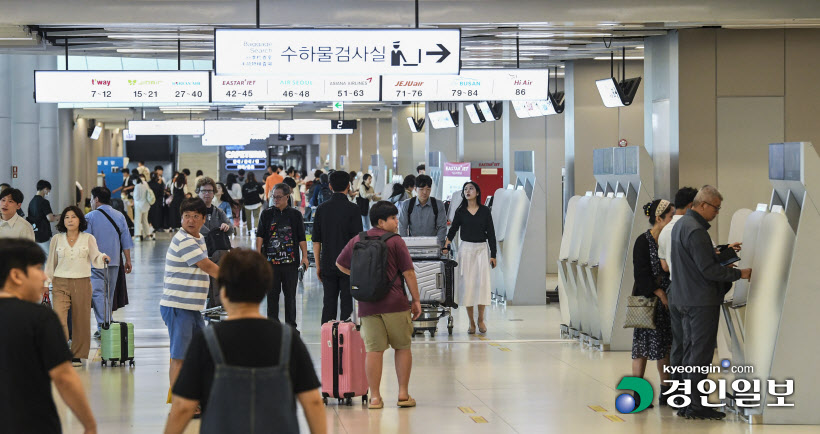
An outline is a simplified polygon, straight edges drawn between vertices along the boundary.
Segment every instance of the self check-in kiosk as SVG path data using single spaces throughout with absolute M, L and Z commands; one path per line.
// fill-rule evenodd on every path
M 435 152 L 428 152 L 428 163 L 426 166 L 426 173 L 434 181 L 431 190 L 431 195 L 436 198 L 442 198 L 446 200 L 449 198 L 443 198 L 443 187 L 442 181 L 443 173 L 443 165 L 446 160 L 442 152 L 437 151 Z
M 569 321 L 561 325 L 562 336 L 577 338 L 586 345 L 603 350 L 625 351 L 631 348 L 631 330 L 623 328 L 627 297 L 631 295 L 633 283 L 632 250 L 635 238 L 649 228 L 641 206 L 654 197 L 653 175 L 654 168 L 647 152 L 641 147 L 599 149 L 593 155 L 593 170 L 596 180 L 595 191 L 580 197 L 572 197 L 568 203 L 564 235 L 559 253 L 559 294 L 567 299 L 567 306 L 562 309 L 562 319 L 569 315 Z
M 735 374 L 735 378 L 760 381 L 761 406 L 733 409 L 751 423 L 780 424 L 820 424 L 820 414 L 812 405 L 820 401 L 820 376 L 815 372 L 820 364 L 820 352 L 813 337 L 820 323 L 816 310 L 820 303 L 820 290 L 816 271 L 820 248 L 820 157 L 810 142 L 769 144 L 769 178 L 773 188 L 770 204 L 760 206 L 745 218 L 742 237 L 743 246 L 739 268 L 753 268 L 751 281 L 738 281 L 724 304 L 724 318 L 730 337 L 732 365 L 748 365 L 754 367 L 754 373 Z M 779 387 L 774 392 L 784 395 L 786 380 L 793 380 L 793 389 L 784 399 L 795 406 L 771 406 L 778 401 L 767 383 L 770 379 Z M 729 398 L 730 407 L 735 402 Z
M 370 164 L 368 167 L 368 171 L 372 174 L 373 178 L 371 185 L 374 189 L 374 192 L 380 197 L 385 198 L 385 192 L 389 197 L 389 194 L 392 190 L 392 185 L 390 181 L 388 168 L 382 156 L 377 154 L 372 154 Z

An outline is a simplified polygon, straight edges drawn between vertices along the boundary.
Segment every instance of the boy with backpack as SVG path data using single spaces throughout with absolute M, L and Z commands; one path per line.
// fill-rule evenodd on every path
M 366 352 L 366 374 L 370 390 L 369 409 L 381 409 L 384 405 L 379 388 L 381 377 L 384 351 L 391 347 L 395 350 L 395 363 L 399 386 L 398 407 L 414 407 L 417 402 L 409 395 L 408 388 L 412 365 L 411 342 L 413 330 L 412 320 L 421 315 L 420 297 L 412 260 L 404 242 L 398 234 L 398 209 L 388 201 L 380 201 L 370 209 L 369 216 L 373 228 L 350 240 L 337 259 L 336 265 L 339 270 L 351 276 L 351 293 L 359 302 L 359 314 L 361 318 L 361 331 L 364 339 Z M 410 291 L 412 302 L 408 301 L 404 288 L 405 280 Z

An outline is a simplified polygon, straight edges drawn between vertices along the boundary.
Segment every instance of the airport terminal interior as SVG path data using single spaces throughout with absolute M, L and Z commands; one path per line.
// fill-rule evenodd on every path
M 132 273 L 126 275 L 128 304 L 112 314 L 134 332 L 116 344 L 135 348 L 125 363 L 106 360 L 105 339 L 91 338 L 90 352 L 74 364 L 100 433 L 163 433 L 172 407 L 168 400 L 172 342 L 159 303 L 168 298 L 166 254 L 175 251 L 184 195 L 212 200 L 195 189 L 200 179 L 211 178 L 233 199 L 248 199 L 252 173 L 259 182 L 260 204 L 226 206 L 230 249 L 257 249 L 259 211 L 279 206 L 269 176 L 298 186 L 288 199 L 305 221 L 310 266 L 298 275 L 295 324 L 321 382 L 327 433 L 573 433 L 578 432 L 817 433 L 820 398 L 820 350 L 811 337 L 820 326 L 820 295 L 813 272 L 820 249 L 820 209 L 812 191 L 820 186 L 820 2 L 785 0 L 556 1 L 304 0 L 37 1 L 0 0 L 0 183 L 22 192 L 21 212 L 32 220 L 29 204 L 48 180 L 47 199 L 55 216 L 49 233 L 58 234 L 57 218 L 69 205 L 92 212 L 92 188 L 106 187 L 130 228 Z M 322 355 L 331 344 L 321 320 L 326 287 L 317 275 L 312 238 L 314 216 L 325 197 L 324 176 L 341 171 L 350 174 L 350 200 L 364 215 L 382 199 L 423 213 L 423 188 L 441 204 L 448 230 L 461 210 L 471 213 L 463 188 L 475 185 L 492 221 L 494 246 L 479 250 L 497 252 L 492 267 L 465 253 L 474 244 L 457 238 L 445 253 L 442 238 L 405 236 L 421 293 L 421 316 L 413 322 L 411 393 L 415 407 L 401 408 L 392 350 L 385 351 L 381 390 L 385 408 L 373 410 L 357 392 L 345 401 L 332 397 L 336 360 Z M 706 394 L 720 418 L 661 404 L 666 390 L 651 356 L 643 376 L 652 386 L 648 396 L 633 387 L 638 314 L 652 301 L 649 322 L 668 321 L 666 262 L 701 276 L 733 275 L 731 283 L 700 277 L 724 290 L 714 303 L 716 328 L 710 361 Z M 710 268 L 681 252 L 686 240 L 673 240 L 666 259 L 650 222 L 685 213 L 688 222 L 708 222 Z M 483 323 L 471 327 L 464 295 L 479 285 L 490 293 Z M 54 386 L 53 396 L 63 433 L 88 432 Z M 212 325 L 231 320 L 211 294 L 201 308 L 201 318 Z M 141 204 L 123 188 L 142 175 L 152 191 Z M 635 297 L 649 271 L 663 296 Z M 639 241 L 648 240 L 652 266 L 639 264 Z M 311 432 L 305 414 L 298 405 L 299 431 Z M 183 431 L 199 433 L 208 411 Z M 676 343 L 657 344 L 668 358 Z M 0 238 L 9 227 L 4 207 Z M 260 432 L 288 432 L 270 425 Z M 751 278 L 736 278 L 750 268 Z

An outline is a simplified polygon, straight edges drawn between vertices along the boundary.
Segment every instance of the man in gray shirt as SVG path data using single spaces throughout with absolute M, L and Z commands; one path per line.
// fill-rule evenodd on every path
M 672 322 L 675 336 L 683 336 L 683 366 L 701 367 L 711 365 L 716 345 L 720 308 L 725 295 L 731 287 L 731 283 L 742 278 L 750 279 L 752 269 L 739 270 L 722 266 L 718 259 L 708 232 L 710 221 L 717 217 L 723 199 L 717 188 L 707 185 L 700 190 L 694 199 L 692 208 L 677 222 L 672 231 L 671 265 L 676 272 L 668 291 L 670 314 L 680 319 Z M 697 386 L 700 381 L 706 379 L 706 374 L 692 373 L 683 377 L 691 381 L 691 405 L 678 411 L 678 415 L 696 419 L 722 419 L 726 414 L 703 406 Z
M 419 175 L 416 179 L 416 187 L 417 197 L 408 199 L 399 204 L 399 233 L 402 237 L 435 236 L 440 246 L 444 246 L 447 229 L 446 213 L 443 202 L 431 197 L 432 178 L 426 175 Z

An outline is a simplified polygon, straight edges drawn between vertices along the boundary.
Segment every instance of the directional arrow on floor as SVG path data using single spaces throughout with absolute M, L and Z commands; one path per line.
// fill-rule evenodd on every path
M 441 44 L 437 44 L 441 51 L 428 51 L 427 50 L 426 55 L 431 56 L 429 55 L 436 56 L 441 56 L 436 62 L 436 63 L 440 63 L 446 59 L 451 53 L 445 46 Z

